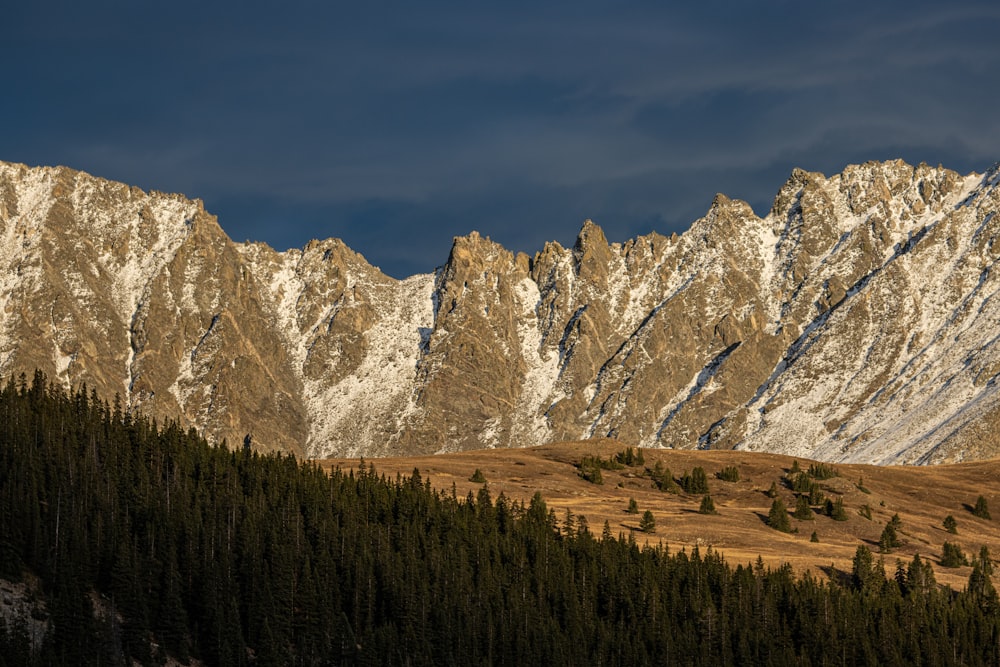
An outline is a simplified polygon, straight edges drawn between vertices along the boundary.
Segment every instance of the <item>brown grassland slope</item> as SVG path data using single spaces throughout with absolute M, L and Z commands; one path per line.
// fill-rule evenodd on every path
M 797 496 L 788 484 L 789 474 L 796 462 L 803 472 L 814 462 L 780 455 L 734 451 L 643 450 L 644 465 L 601 471 L 601 485 L 583 480 L 578 466 L 586 455 L 609 460 L 627 447 L 613 439 L 557 443 L 532 448 L 486 450 L 428 456 L 370 459 L 365 462 L 388 477 L 410 476 L 415 468 L 433 488 L 462 497 L 479 491 L 484 483 L 469 480 L 479 468 L 494 499 L 502 493 L 512 500 L 526 502 L 539 491 L 562 527 L 567 515 L 584 516 L 591 531 L 599 536 L 606 520 L 614 535 L 631 532 L 639 543 L 663 541 L 671 551 L 697 546 L 721 551 L 731 565 L 756 561 L 758 556 L 773 567 L 788 562 L 798 571 L 837 578 L 849 573 L 857 547 L 863 544 L 879 556 L 879 540 L 887 523 L 898 513 L 900 546 L 880 555 L 891 578 L 898 559 L 908 563 L 916 553 L 932 562 L 938 582 L 961 590 L 968 578 L 970 567 L 945 568 L 940 563 L 944 541 L 958 544 L 969 559 L 985 545 L 995 557 L 1000 551 L 1000 459 L 925 467 L 833 464 L 838 476 L 816 482 L 826 499 L 842 499 L 848 520 L 835 521 L 816 506 L 809 521 L 792 518 Z M 699 466 L 705 470 L 716 515 L 698 513 L 703 495 L 660 491 L 649 476 L 657 462 L 670 469 L 675 480 Z M 788 511 L 793 533 L 782 533 L 766 525 L 773 499 L 766 494 L 774 482 Z M 993 521 L 973 516 L 972 509 L 981 494 L 997 515 Z M 326 459 L 317 462 L 326 469 L 356 469 L 359 459 Z M 651 510 L 656 521 L 656 533 L 640 533 L 639 524 L 644 511 Z M 724 467 L 737 467 L 740 481 L 728 482 L 715 477 Z M 948 515 L 956 520 L 957 532 L 951 535 L 942 524 Z M 627 513 L 630 498 L 636 499 L 638 514 Z

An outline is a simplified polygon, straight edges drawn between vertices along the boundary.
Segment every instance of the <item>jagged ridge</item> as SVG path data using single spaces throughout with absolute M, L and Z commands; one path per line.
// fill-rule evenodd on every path
M 235 446 L 250 432 L 255 446 L 315 456 L 407 454 L 522 445 L 605 435 L 648 446 L 746 448 L 833 460 L 873 462 L 931 462 L 996 455 L 996 383 L 1000 362 L 995 330 L 1000 313 L 996 300 L 998 170 L 963 177 L 945 169 L 894 162 L 855 165 L 832 177 L 795 170 L 763 219 L 742 202 L 718 195 L 707 214 L 681 236 L 649 235 L 610 245 L 599 227 L 587 220 L 572 249 L 551 242 L 533 257 L 515 255 L 476 233 L 456 239 L 444 267 L 400 282 L 386 276 L 336 239 L 280 253 L 262 244 L 234 244 L 197 200 L 139 190 L 74 171 L 0 164 L 0 303 L 3 307 L 0 373 L 42 371 L 66 384 L 84 383 L 157 417 L 175 417 Z

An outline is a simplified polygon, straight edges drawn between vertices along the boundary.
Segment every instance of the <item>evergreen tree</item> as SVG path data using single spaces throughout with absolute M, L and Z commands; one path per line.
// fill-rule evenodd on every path
M 808 475 L 813 478 L 819 480 L 824 480 L 839 476 L 835 468 L 828 464 L 824 463 L 811 463 L 808 470 Z
M 717 514 L 714 502 L 710 495 L 705 495 L 702 499 L 699 509 L 699 513 L 703 514 L 712 515 Z
M 972 568 L 967 587 L 967 591 L 972 595 L 973 599 L 985 613 L 995 613 L 1000 610 L 1000 599 L 991 580 L 992 564 L 987 547 L 984 545 L 981 549 L 979 556 L 973 559 Z
M 988 507 L 988 502 L 984 496 L 980 495 L 978 497 L 972 512 L 974 516 L 984 519 L 989 520 L 991 519 L 990 513 Z
M 992 576 L 993 572 L 993 565 L 991 556 L 988 548 L 986 545 L 982 545 L 980 551 L 978 560 L 983 571 L 987 577 Z
M 852 564 L 852 581 L 855 588 L 864 593 L 876 592 L 880 590 L 885 579 L 884 568 L 880 562 L 877 564 L 872 553 L 865 545 L 858 545 Z
M 651 478 L 659 490 L 671 493 L 678 493 L 680 488 L 673 478 L 670 469 L 664 466 L 661 461 L 657 461 L 654 466 L 651 472 Z
M 864 546 L 855 554 L 850 585 L 793 574 L 791 566 L 730 565 L 712 549 L 670 553 L 661 545 L 640 547 L 632 533 L 614 538 L 606 520 L 599 540 L 590 534 L 583 516 L 568 515 L 561 523 L 539 494 L 526 504 L 500 495 L 494 500 L 485 484 L 465 497 L 434 491 L 418 472 L 392 481 L 365 462 L 355 470 L 326 472 L 288 456 L 213 448 L 194 432 L 112 408 L 84 390 L 67 395 L 38 375 L 0 388 L 0 541 L 38 585 L 38 609 L 47 612 L 48 631 L 42 649 L 32 649 L 25 624 L 0 620 L 0 665 L 220 664 L 656 664 L 1000 664 L 1000 609 L 990 577 L 993 565 L 988 551 L 980 550 L 964 591 L 936 587 L 931 564 L 917 556 L 887 581 L 883 565 Z
M 654 515 L 650 510 L 646 510 L 643 515 L 640 521 L 639 528 L 643 533 L 656 533 L 656 521 Z
M 915 554 L 906 571 L 905 588 L 904 593 L 908 593 L 923 595 L 930 593 L 936 586 L 936 580 L 930 563 L 921 559 L 919 554 Z
M 825 513 L 833 519 L 837 521 L 847 521 L 849 517 L 848 516 L 844 506 L 842 497 L 838 497 L 835 502 L 829 499 L 825 500 Z
M 942 556 L 939 563 L 944 567 L 955 568 L 969 564 L 959 545 L 945 541 L 942 548 Z
M 597 462 L 592 459 L 585 457 L 584 461 L 579 465 L 580 477 L 587 481 L 597 485 L 603 485 L 603 477 L 601 468 Z
M 796 503 L 796 507 L 793 513 L 793 517 L 800 520 L 813 520 L 814 516 L 809 504 L 809 500 L 807 496 L 801 495 L 797 497 Z
M 947 515 L 943 521 L 943 526 L 947 532 L 953 534 L 957 534 L 957 522 L 952 515 Z
M 780 498 L 775 498 L 769 511 L 767 523 L 773 529 L 786 533 L 791 532 L 791 526 L 786 507 Z
M 486 483 L 487 480 L 482 472 L 479 468 L 476 468 L 473 474 L 468 481 L 475 483 Z
M 569 536 L 575 534 L 576 530 L 576 521 L 574 516 L 568 508 L 565 510 L 565 515 L 563 523 L 563 534 Z
M 738 482 L 740 479 L 740 475 L 738 467 L 734 466 L 726 466 L 716 473 L 716 477 L 722 481 L 733 482 Z
M 894 549 L 901 546 L 895 526 L 896 525 L 892 522 L 887 523 L 882 532 L 879 541 L 879 551 L 882 553 L 889 553 Z
M 608 520 L 605 520 L 604 525 L 602 529 L 602 541 L 607 542 L 613 539 L 610 524 Z
M 630 497 L 628 505 L 626 512 L 630 514 L 638 514 L 639 510 L 637 502 L 634 497 Z
M 693 494 L 705 494 L 709 492 L 706 470 L 700 466 L 694 468 L 689 475 L 686 470 L 681 479 L 680 486 L 686 493 Z

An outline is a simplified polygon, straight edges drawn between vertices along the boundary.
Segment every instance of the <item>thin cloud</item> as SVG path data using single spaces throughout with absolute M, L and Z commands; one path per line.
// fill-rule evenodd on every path
M 340 236 L 395 275 L 442 262 L 451 236 L 477 229 L 516 249 L 530 251 L 548 238 L 571 242 L 583 217 L 595 217 L 617 241 L 646 230 L 680 231 L 705 210 L 718 190 L 765 209 L 793 166 L 832 173 L 851 161 L 899 157 L 983 170 L 1000 154 L 1000 132 L 992 116 L 1000 97 L 993 83 L 1000 59 L 994 36 L 1000 25 L 1000 9 L 984 3 L 776 3 L 673 6 L 645 2 L 620 6 L 583 2 L 572 6 L 370 3 L 366 5 L 287 3 L 280 9 L 251 1 L 237 12 L 181 2 L 154 11 L 139 4 L 101 3 L 62 7 L 22 3 L 8 12 L 10 75 L 0 121 L 17 130 L 0 137 L 0 159 L 65 164 L 146 187 L 202 197 L 234 238 L 257 238 L 288 248 L 315 237 Z

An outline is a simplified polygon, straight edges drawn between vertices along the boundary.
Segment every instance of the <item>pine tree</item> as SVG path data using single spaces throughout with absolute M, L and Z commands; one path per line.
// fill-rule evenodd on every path
M 476 468 L 473 474 L 468 481 L 475 483 L 483 483 L 487 482 L 487 480 L 482 472 L 479 468 Z
M 952 515 L 947 515 L 943 521 L 943 526 L 947 532 L 953 534 L 957 534 L 957 522 Z
M 836 521 L 847 521 L 849 518 L 845 509 L 842 497 L 838 497 L 835 502 L 828 499 L 825 502 L 825 510 L 826 514 Z
M 991 556 L 988 548 L 986 545 L 982 545 L 980 551 L 978 560 L 985 575 L 990 577 L 993 573 L 993 565 Z
M 979 557 L 973 559 L 972 569 L 967 586 L 967 590 L 985 613 L 993 613 L 1000 609 L 1000 599 L 991 580 L 991 575 L 993 568 L 988 548 L 984 545 L 981 549 Z
M 657 461 L 654 466 L 651 472 L 651 478 L 659 490 L 671 493 L 679 493 L 680 488 L 674 480 L 670 469 L 664 466 L 661 461 Z
M 628 507 L 626 512 L 630 514 L 638 514 L 639 510 L 637 502 L 634 497 L 630 497 Z
M 933 590 L 936 586 L 936 581 L 932 567 L 929 562 L 922 560 L 919 554 L 916 554 L 906 570 L 906 592 L 916 594 L 925 594 Z
M 882 553 L 890 553 L 893 549 L 899 547 L 900 544 L 894 522 L 888 522 L 884 528 L 879 540 L 879 551 Z
M 714 502 L 710 495 L 705 495 L 702 499 L 699 509 L 699 513 L 704 514 L 713 515 L 717 514 L 715 507 Z
M 685 492 L 691 494 L 705 494 L 709 492 L 707 477 L 705 470 L 700 466 L 694 468 L 689 475 L 686 470 L 681 478 L 680 485 Z
M 642 532 L 651 534 L 656 532 L 656 521 L 654 515 L 650 510 L 646 510 L 643 515 L 640 521 L 639 528 Z
M 809 504 L 808 497 L 804 495 L 797 496 L 796 507 L 793 513 L 793 517 L 800 520 L 813 520 L 814 516 Z
M 716 473 L 716 477 L 722 481 L 733 482 L 738 482 L 740 479 L 740 475 L 738 467 L 734 466 L 725 466 L 723 469 Z
M 814 463 L 809 465 L 808 475 L 814 479 L 820 480 L 824 480 L 839 476 L 836 470 L 830 465 L 823 463 Z
M 562 529 L 565 536 L 570 536 L 576 533 L 576 519 L 569 509 L 568 507 L 565 512 L 565 516 Z
M 977 500 L 972 512 L 974 516 L 984 519 L 989 520 L 991 519 L 990 513 L 988 507 L 988 502 L 984 496 L 980 495 Z
M 959 545 L 945 541 L 942 548 L 942 556 L 939 563 L 944 567 L 955 568 L 969 564 Z
M 776 530 L 787 533 L 791 531 L 791 526 L 786 507 L 780 498 L 775 498 L 769 511 L 767 523 L 771 527 Z
M 865 545 L 858 545 L 852 564 L 852 581 L 855 588 L 863 592 L 874 592 L 880 589 L 882 584 L 885 580 L 885 571 L 881 563 L 876 563 L 870 550 Z

